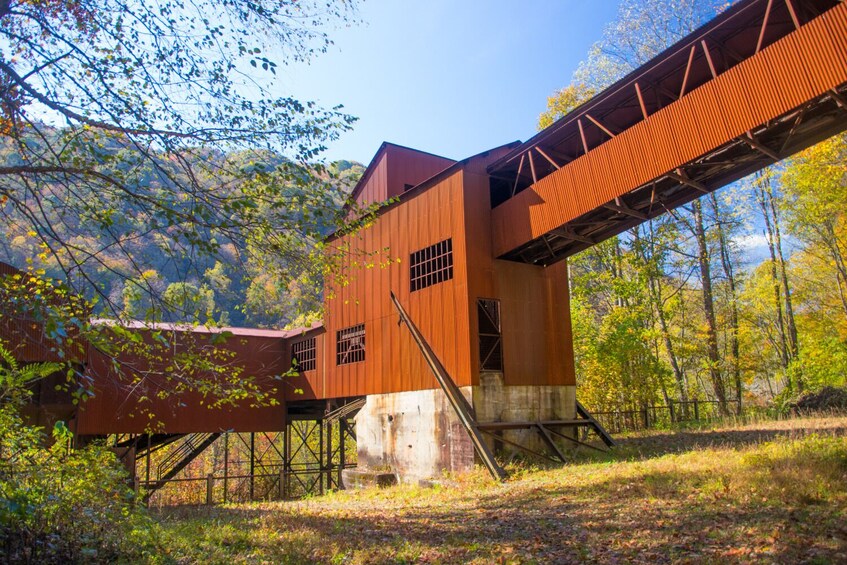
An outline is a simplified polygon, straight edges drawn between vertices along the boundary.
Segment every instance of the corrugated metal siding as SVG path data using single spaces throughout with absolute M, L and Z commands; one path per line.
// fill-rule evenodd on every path
M 570 337 L 570 317 L 568 300 L 567 267 L 565 260 L 546 268 L 508 261 L 495 261 L 495 296 L 501 300 L 501 316 L 505 383 L 509 385 L 575 385 L 572 344 Z
M 470 341 L 459 346 L 469 348 L 473 384 L 479 384 L 479 360 L 477 299 L 484 298 L 500 300 L 504 370 L 504 377 L 506 385 L 566 385 L 575 383 L 568 298 L 567 266 L 565 261 L 546 268 L 493 259 L 491 240 L 491 216 L 489 182 L 483 170 L 469 170 L 465 171 L 465 201 L 473 204 L 465 207 L 468 267 L 467 289 L 469 310 L 461 314 L 469 326 Z
M 246 401 L 231 407 L 212 409 L 208 407 L 210 399 L 204 399 L 199 393 L 189 393 L 158 398 L 157 391 L 173 386 L 160 377 L 148 376 L 140 383 L 132 383 L 129 377 L 114 370 L 111 358 L 93 347 L 89 348 L 87 374 L 93 379 L 92 387 L 96 395 L 81 405 L 75 431 L 82 435 L 95 435 L 119 433 L 139 433 L 162 430 L 168 433 L 186 433 L 228 431 L 248 432 L 255 431 L 276 431 L 284 429 L 286 417 L 283 387 L 276 377 L 282 373 L 287 363 L 283 339 L 251 336 L 240 338 L 232 338 L 222 347 L 236 353 L 232 364 L 245 367 L 243 375 L 255 377 L 265 390 L 277 389 L 275 396 L 281 405 L 257 407 Z M 188 340 L 177 331 L 176 340 L 170 335 L 175 352 L 187 347 L 199 349 L 208 344 L 209 335 L 194 335 Z M 167 358 L 152 367 L 138 359 L 125 356 L 119 359 L 123 364 L 162 372 L 173 359 Z M 156 418 L 148 419 L 147 412 L 154 414 Z M 138 329 L 149 340 L 149 333 Z
M 603 144 L 551 174 L 496 208 L 492 213 L 494 256 L 500 256 L 637 187 L 669 172 L 758 126 L 847 81 L 847 5 L 842 3 L 689 93 Z
M 399 196 L 405 192 L 405 185 L 415 186 L 428 179 L 452 165 L 455 161 L 434 155 L 404 149 L 399 147 L 388 146 L 387 175 L 387 193 L 389 197 Z
M 470 384 L 471 376 L 468 348 L 459 345 L 468 342 L 466 320 L 459 313 L 468 311 L 466 285 L 467 276 L 464 227 L 463 174 L 458 170 L 433 186 L 381 214 L 373 225 L 352 236 L 346 236 L 335 244 L 349 243 L 354 252 L 344 260 L 351 277 L 348 285 L 335 289 L 335 297 L 326 302 L 325 374 L 314 378 L 325 380 L 323 396 L 330 398 L 433 388 L 437 385 L 406 328 L 397 325 L 397 315 L 391 304 L 389 290 L 395 292 L 458 385 Z M 448 238 L 453 238 L 454 279 L 410 293 L 409 254 Z M 336 365 L 336 331 L 360 323 L 365 323 L 365 362 Z
M 379 203 L 387 200 L 388 196 L 387 189 L 388 183 L 387 170 L 388 172 L 387 161 L 387 154 L 384 154 L 375 166 L 370 176 L 367 180 L 356 198 L 357 203 L 363 206 L 370 204 Z
M 289 402 L 295 402 L 303 400 L 311 400 L 324 398 L 324 383 L 325 369 L 327 365 L 326 334 L 325 328 L 322 327 L 316 330 L 308 331 L 301 335 L 287 339 L 283 348 L 284 356 L 284 371 L 288 371 L 291 366 L 291 345 L 306 338 L 314 338 L 316 343 L 316 350 L 315 369 L 302 372 L 298 375 L 283 378 L 284 398 Z
M 379 150 L 376 162 L 369 166 L 364 183 L 357 191 L 356 200 L 360 205 L 373 204 L 383 202 L 390 198 L 404 194 L 406 184 L 415 186 L 432 177 L 455 163 L 453 160 L 408 148 L 386 143 Z

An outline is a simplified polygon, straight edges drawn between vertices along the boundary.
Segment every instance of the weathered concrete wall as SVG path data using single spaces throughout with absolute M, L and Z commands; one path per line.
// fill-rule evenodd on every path
M 472 469 L 474 464 L 474 452 L 472 443 L 442 391 L 437 389 L 373 395 L 369 395 L 365 405 L 356 417 L 356 427 L 359 467 L 376 471 L 391 469 L 402 482 L 414 482 L 421 479 L 438 477 L 445 471 L 460 472 Z M 471 387 L 463 387 L 462 392 L 470 401 Z
M 441 389 L 369 395 L 365 405 L 356 417 L 356 425 L 359 469 L 377 472 L 392 471 L 403 483 L 441 476 L 445 472 L 464 472 L 474 468 L 475 458 L 472 443 Z M 480 380 L 481 385 L 476 387 L 462 387 L 462 393 L 473 404 L 479 422 L 558 420 L 575 418 L 575 386 L 504 386 L 502 373 L 484 373 Z M 502 436 L 536 451 L 546 450 L 535 430 L 508 430 Z M 510 451 L 515 449 L 501 442 L 503 448 Z M 490 443 L 494 448 L 494 441 L 492 437 Z
M 480 386 L 473 389 L 473 405 L 479 422 L 505 422 L 559 420 L 575 419 L 576 412 L 575 386 L 560 385 L 504 386 L 504 374 L 497 372 L 487 372 L 480 375 Z M 548 450 L 535 430 L 509 430 L 503 432 L 503 438 L 542 453 Z M 556 440 L 565 448 L 572 447 L 572 443 L 565 440 Z M 503 444 L 502 449 L 513 452 L 517 449 L 507 444 Z M 492 437 L 488 436 L 489 445 L 493 448 L 497 447 Z M 556 430 L 567 435 L 569 430 L 561 428 Z

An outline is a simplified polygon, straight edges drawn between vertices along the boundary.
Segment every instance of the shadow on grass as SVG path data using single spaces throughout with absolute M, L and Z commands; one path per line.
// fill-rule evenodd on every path
M 735 429 L 701 431 L 685 430 L 681 431 L 653 432 L 648 435 L 616 438 L 617 447 L 607 452 L 581 450 L 576 457 L 575 462 L 590 461 L 620 461 L 651 458 L 667 454 L 710 448 L 731 448 L 740 449 L 780 439 L 798 439 L 814 434 L 836 437 L 847 437 L 847 421 L 842 419 L 840 424 L 820 428 L 816 427 Z
M 173 511 L 166 520 L 191 520 L 198 524 L 213 524 L 209 542 L 217 543 L 213 530 L 226 523 L 233 532 L 254 532 L 245 547 L 234 548 L 239 559 L 254 556 L 281 562 L 326 562 L 355 557 L 355 562 L 434 562 L 459 563 L 474 560 L 489 563 L 504 558 L 522 562 L 557 563 L 602 562 L 814 562 L 831 563 L 847 561 L 847 526 L 843 521 L 845 491 L 842 484 L 839 504 L 766 497 L 730 484 L 733 479 L 716 476 L 707 469 L 696 470 L 670 469 L 650 470 L 623 477 L 613 475 L 589 485 L 569 486 L 553 482 L 481 488 L 478 492 L 440 492 L 442 500 L 424 504 L 419 498 L 406 506 L 388 497 L 363 506 L 352 499 L 349 506 L 323 505 L 319 499 L 306 505 L 287 503 L 258 506 L 223 507 Z M 270 548 L 266 541 L 271 532 L 291 539 Z

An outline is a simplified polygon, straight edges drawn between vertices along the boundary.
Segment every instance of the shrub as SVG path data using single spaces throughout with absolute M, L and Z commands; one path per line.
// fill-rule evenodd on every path
M 139 560 L 154 555 L 155 526 L 141 506 L 135 504 L 134 493 L 128 486 L 126 474 L 113 453 L 102 445 L 93 445 L 77 450 L 68 449 L 71 434 L 63 424 L 57 424 L 53 431 L 53 443 L 48 447 L 43 430 L 24 425 L 12 404 L 0 405 L 0 530 L 0 561 L 13 563 L 104 562 Z

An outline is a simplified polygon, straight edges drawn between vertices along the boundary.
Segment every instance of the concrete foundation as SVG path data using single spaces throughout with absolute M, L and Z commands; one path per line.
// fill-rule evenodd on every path
M 370 471 L 356 468 L 354 469 L 344 469 L 342 472 L 342 484 L 345 489 L 352 489 L 379 488 L 397 485 L 397 476 L 390 472 Z
M 447 472 L 463 472 L 473 469 L 475 462 L 473 444 L 442 390 L 431 390 L 369 395 L 365 405 L 356 417 L 359 471 L 365 473 L 394 473 L 399 481 L 416 483 L 423 479 L 436 478 Z M 502 373 L 487 373 L 481 376 L 481 385 L 476 387 L 462 387 L 461 391 L 473 406 L 479 422 L 556 420 L 575 418 L 575 386 L 504 386 Z M 536 432 L 526 430 L 510 430 L 503 432 L 503 437 L 537 451 L 546 451 Z M 492 438 L 490 444 L 508 452 L 516 449 Z
M 576 413 L 575 386 L 535 386 L 505 386 L 503 374 L 498 372 L 490 372 L 480 375 L 480 386 L 473 388 L 473 405 L 479 422 L 513 422 L 575 419 Z M 548 449 L 535 430 L 507 430 L 502 432 L 503 438 L 538 452 L 546 453 Z M 487 440 L 492 449 L 504 451 L 508 453 L 521 451 L 507 444 L 499 444 L 488 435 Z M 569 449 L 574 445 L 564 440 L 555 440 L 564 448 Z M 567 434 L 573 430 L 560 429 L 556 431 Z
M 375 471 L 392 471 L 402 482 L 416 482 L 421 479 L 440 476 L 444 471 L 459 472 L 472 468 L 474 464 L 474 451 L 470 439 L 443 392 L 439 389 L 431 390 L 369 395 L 365 405 L 356 417 L 356 430 L 359 467 L 364 470 Z M 462 391 L 470 401 L 471 388 L 466 386 Z

